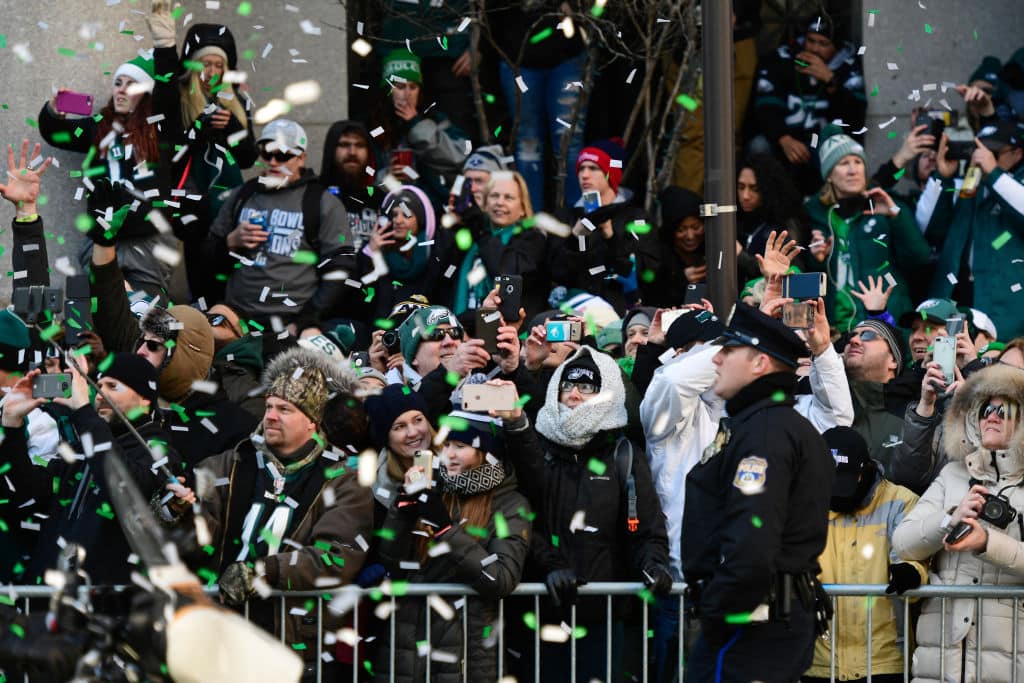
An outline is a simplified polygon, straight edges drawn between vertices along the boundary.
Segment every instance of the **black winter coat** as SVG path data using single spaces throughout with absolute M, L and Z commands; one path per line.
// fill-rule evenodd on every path
M 402 682 L 425 681 L 443 683 L 463 681 L 498 681 L 496 641 L 485 642 L 485 632 L 492 632 L 498 617 L 498 600 L 507 597 L 519 583 L 530 545 L 531 529 L 529 503 L 516 489 L 516 476 L 510 473 L 493 492 L 492 515 L 482 539 L 470 534 L 456 522 L 441 539 L 451 547 L 448 552 L 429 559 L 417 571 L 401 570 L 400 562 L 416 561 L 416 518 L 399 513 L 393 505 L 389 510 L 384 526 L 395 533 L 390 541 L 386 535 L 380 543 L 380 557 L 394 579 L 406 579 L 413 583 L 450 582 L 465 583 L 480 595 L 466 599 L 469 643 L 463 643 L 461 610 L 450 620 L 443 619 L 420 597 L 400 598 L 396 612 L 394 680 Z M 426 639 L 426 617 L 430 618 L 430 644 L 433 653 L 440 651 L 456 658 L 454 662 L 419 655 L 416 643 Z M 385 680 L 390 673 L 389 649 L 381 647 L 375 671 Z M 500 512 L 507 525 L 507 535 L 500 537 L 493 517 Z M 452 516 L 455 521 L 460 518 L 457 509 Z M 467 657 L 463 659 L 464 644 Z

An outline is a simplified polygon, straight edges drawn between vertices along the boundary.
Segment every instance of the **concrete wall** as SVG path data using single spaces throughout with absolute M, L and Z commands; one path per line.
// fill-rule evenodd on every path
M 896 151 L 910 125 L 910 109 L 915 106 L 923 106 L 930 96 L 933 108 L 941 108 L 940 100 L 945 98 L 950 107 L 963 113 L 963 101 L 955 91 L 942 92 L 942 82 L 963 83 L 985 55 L 992 54 L 1005 61 L 1018 48 L 1024 45 L 1024 12 L 1020 0 L 991 0 L 966 2 L 954 0 L 862 0 L 861 40 L 866 48 L 864 62 L 869 105 L 867 147 L 871 170 Z M 921 102 L 909 101 L 908 97 L 914 89 L 921 90 Z M 936 84 L 936 90 L 929 92 L 922 91 L 926 84 Z M 896 121 L 882 130 L 878 126 L 894 117 Z M 888 137 L 890 130 L 898 133 L 896 138 Z M 869 10 L 877 10 L 872 22 Z M 897 65 L 896 71 L 889 68 L 889 63 Z M 870 96 L 876 84 L 879 92 Z
M 150 0 L 38 0 L 29 3 L 0 0 L 6 47 L 0 47 L 0 71 L 4 88 L 0 97 L 0 144 L 19 143 L 24 138 L 40 140 L 37 130 L 25 122 L 37 118 L 40 107 L 58 86 L 95 94 L 98 103 L 109 99 L 110 77 L 103 74 L 152 45 L 143 12 L 149 12 Z M 281 95 L 289 83 L 312 79 L 320 82 L 323 93 L 320 101 L 295 108 L 288 116 L 304 124 L 311 139 L 309 165 L 319 170 L 323 137 L 330 123 L 347 115 L 347 68 L 348 42 L 344 36 L 345 12 L 339 0 L 255 0 L 248 4 L 233 0 L 181 0 L 184 12 L 178 19 L 179 44 L 185 33 L 182 24 L 190 12 L 193 22 L 218 22 L 230 26 L 239 47 L 239 68 L 249 72 L 249 92 L 259 106 Z M 51 265 L 63 254 L 75 259 L 81 239 L 74 229 L 74 216 L 85 207 L 73 199 L 76 184 L 67 173 L 80 167 L 82 156 L 54 150 L 44 144 L 44 154 L 54 154 L 61 168 L 51 168 L 43 178 L 42 193 L 48 201 L 41 209 L 51 239 L 47 241 Z M 8 202 L 0 210 L 0 273 L 0 305 L 7 305 L 10 293 L 10 255 L 12 239 L 8 222 L 15 212 Z M 305 19 L 322 30 L 319 36 L 305 33 L 299 25 Z M 241 3 L 252 6 L 248 17 L 237 14 Z M 251 60 L 241 59 L 246 49 L 254 52 Z M 261 57 L 267 44 L 273 46 L 265 58 Z M 120 32 L 133 31 L 142 41 Z M 18 57 L 31 54 L 29 63 Z M 73 57 L 61 53 L 67 50 L 75 51 Z M 64 284 L 61 276 L 54 284 Z

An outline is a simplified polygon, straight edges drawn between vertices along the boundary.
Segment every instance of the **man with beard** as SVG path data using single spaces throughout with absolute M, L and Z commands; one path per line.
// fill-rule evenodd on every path
M 378 167 L 376 150 L 364 124 L 354 120 L 344 120 L 333 123 L 326 135 L 320 175 L 320 182 L 345 205 L 354 242 L 353 246 L 358 250 L 367 242 L 378 219 L 381 202 L 386 192 L 375 192 L 373 186 L 374 174 L 366 169 Z

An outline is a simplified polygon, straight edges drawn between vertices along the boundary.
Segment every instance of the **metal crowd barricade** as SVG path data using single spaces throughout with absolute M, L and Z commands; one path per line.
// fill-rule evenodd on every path
M 1024 586 L 925 586 L 898 596 L 885 594 L 886 585 L 835 584 L 824 586 L 835 607 L 838 597 L 865 597 L 866 620 L 867 680 L 871 681 L 873 635 L 872 610 L 873 599 L 895 599 L 902 605 L 905 633 L 902 646 L 903 680 L 910 681 L 912 652 L 908 635 L 911 628 L 910 600 L 936 598 L 941 601 L 940 633 L 945 634 L 947 606 L 952 599 L 972 599 L 976 603 L 975 680 L 985 680 L 981 657 L 983 601 L 997 599 L 1012 599 L 1013 614 L 1017 614 L 1024 599 Z M 469 680 L 465 667 L 468 626 L 467 599 L 476 595 L 472 589 L 460 584 L 403 583 L 400 591 L 385 591 L 383 597 L 377 594 L 381 587 L 362 589 L 346 588 L 354 599 L 350 610 L 355 641 L 349 644 L 353 647 L 352 680 L 359 679 L 361 665 L 358 649 L 360 629 L 359 605 L 374 594 L 389 603 L 390 669 L 394 677 L 397 598 L 422 598 L 425 604 L 426 624 L 425 641 L 430 644 L 431 600 L 437 598 L 461 598 L 461 604 L 456 602 L 455 611 L 461 611 L 463 680 Z M 622 596 L 637 596 L 645 587 L 639 583 L 607 582 L 586 584 L 578 588 L 580 597 L 604 597 L 606 601 L 605 670 L 610 680 L 613 666 L 612 598 Z M 313 591 L 273 591 L 268 600 L 279 600 L 280 640 L 286 644 L 284 625 L 289 614 L 286 599 L 315 599 L 317 631 L 316 653 L 318 682 L 322 680 L 322 664 L 329 659 L 324 652 L 324 617 L 325 601 L 332 596 L 325 590 Z M 548 594 L 543 583 L 520 584 L 510 598 L 531 598 L 537 626 L 533 629 L 533 671 L 535 680 L 541 680 L 541 596 Z M 0 588 L 0 592 L 15 599 L 26 614 L 41 607 L 41 600 L 49 598 L 53 591 L 48 586 L 8 586 Z M 684 636 L 686 632 L 686 615 L 683 603 L 684 583 L 675 583 L 671 595 L 680 602 L 680 626 L 675 636 L 678 649 L 677 671 L 681 682 L 685 670 Z M 503 675 L 507 665 L 505 633 L 506 600 L 498 600 L 498 619 L 496 643 L 498 670 Z M 837 681 L 835 646 L 843 633 L 837 633 L 837 617 L 833 616 L 830 643 L 830 679 Z M 1016 661 L 1018 654 L 1017 640 L 1019 626 L 1016 617 L 1012 622 L 1011 682 L 1018 681 Z M 652 680 L 648 662 L 649 638 L 644 636 L 641 655 L 642 667 L 640 681 Z M 569 644 L 572 661 L 576 659 L 576 607 L 571 612 Z M 643 606 L 641 623 L 644 635 L 648 633 L 650 604 L 638 599 Z M 940 638 L 940 681 L 945 679 L 945 637 Z M 426 653 L 426 677 L 430 680 L 431 655 Z M 576 683 L 575 666 L 571 666 L 569 682 Z M 243 612 L 249 617 L 249 604 Z

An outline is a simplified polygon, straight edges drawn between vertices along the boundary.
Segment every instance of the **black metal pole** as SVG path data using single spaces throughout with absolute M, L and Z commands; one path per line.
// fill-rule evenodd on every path
M 705 181 L 704 200 L 710 215 L 705 216 L 705 242 L 709 294 L 716 311 L 723 316 L 728 315 L 737 297 L 736 266 L 736 193 L 733 77 L 732 3 L 724 0 L 702 0 L 703 102 L 705 149 Z

